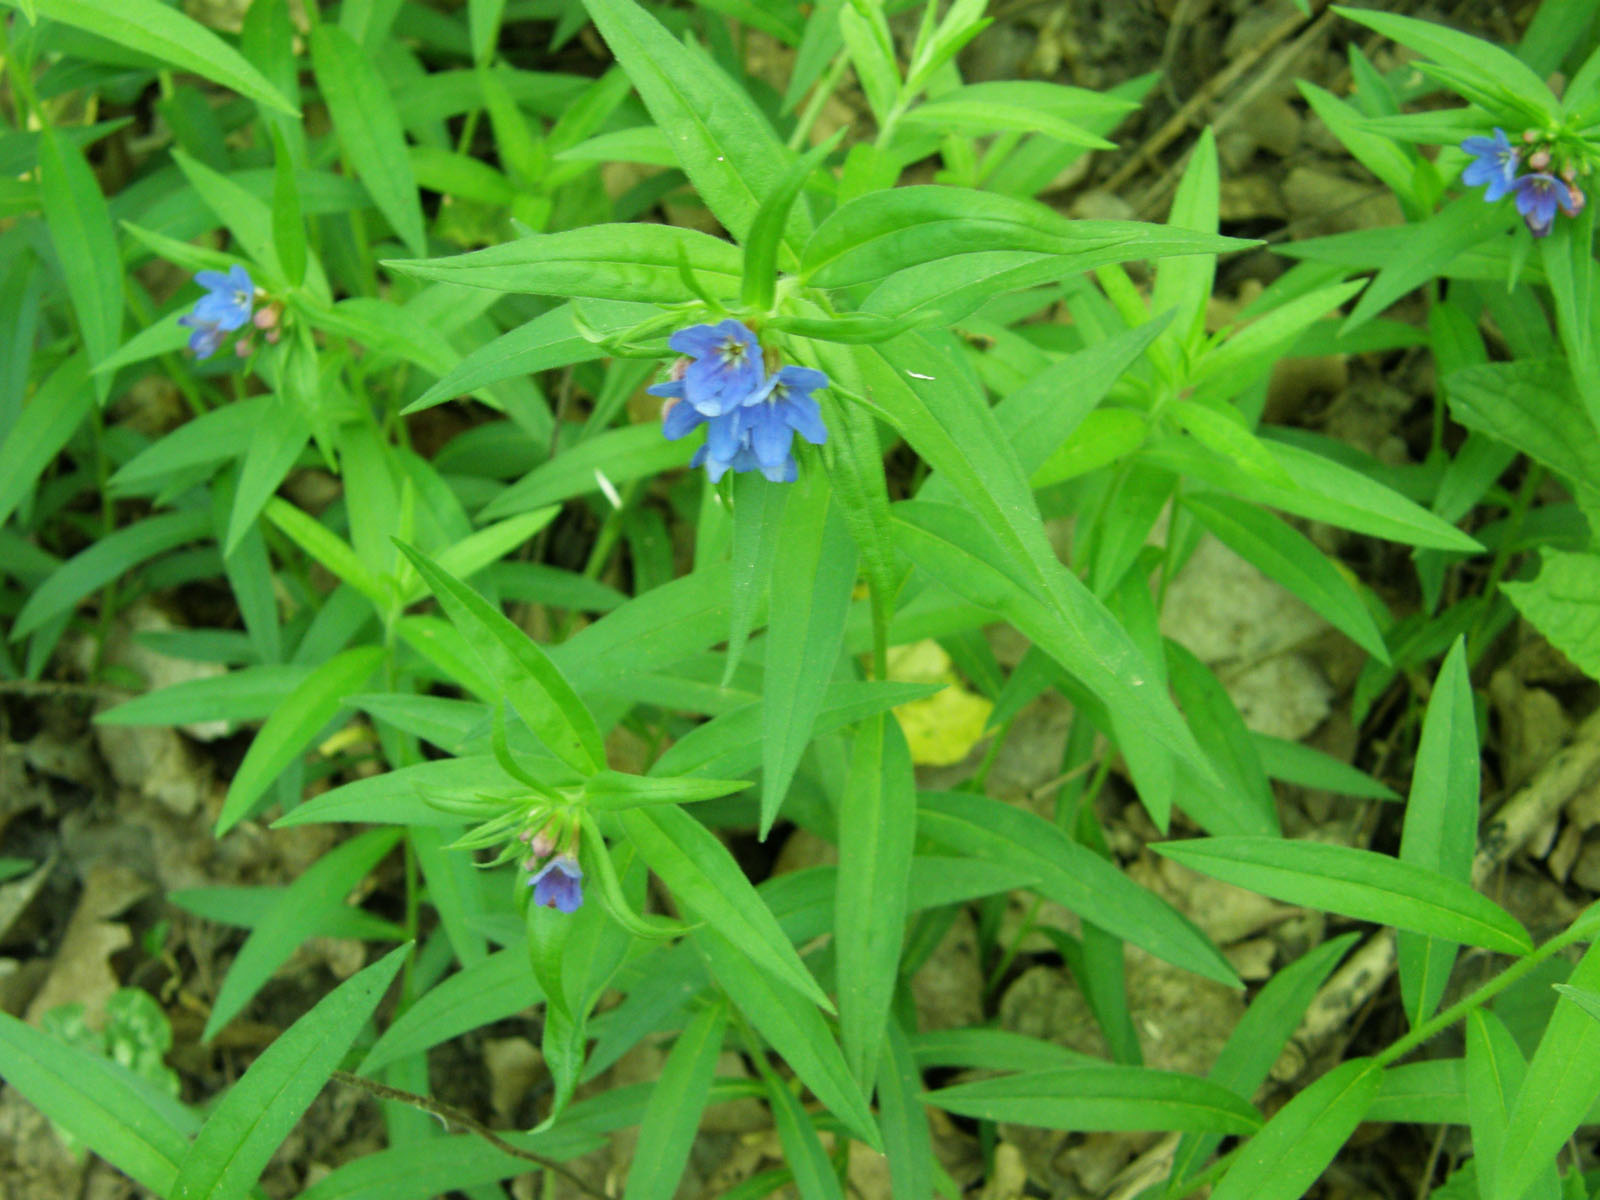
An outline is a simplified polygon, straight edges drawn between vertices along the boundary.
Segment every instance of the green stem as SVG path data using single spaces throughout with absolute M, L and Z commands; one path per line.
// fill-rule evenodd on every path
M 1374 1062 L 1380 1068 L 1389 1065 L 1449 1027 L 1537 968 L 1541 963 L 1569 946 L 1593 937 L 1592 923 L 1576 922 L 1573 926 L 1523 958 L 1464 998 L 1414 1029 L 1375 1057 Z
M 842 49 L 833 59 L 823 76 L 813 88 L 790 136 L 787 143 L 789 149 L 797 151 L 806 146 L 810 133 L 828 100 L 832 95 L 848 63 L 847 55 Z

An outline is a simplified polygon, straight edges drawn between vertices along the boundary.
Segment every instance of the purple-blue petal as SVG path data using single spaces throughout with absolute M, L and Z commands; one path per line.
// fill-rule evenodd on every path
M 790 365 L 782 368 L 778 373 L 778 382 L 785 386 L 793 393 L 809 393 L 815 390 L 826 388 L 829 382 L 825 373 L 814 369 Z
M 777 406 L 765 404 L 746 411 L 746 422 L 750 431 L 750 444 L 757 460 L 764 469 L 779 465 L 789 454 L 794 434 Z
M 823 445 L 827 439 L 827 431 L 821 417 L 818 402 L 809 395 L 792 394 L 785 408 L 785 418 L 789 426 L 813 445 Z
M 723 461 L 731 461 L 737 453 L 743 441 L 743 433 L 740 410 L 736 409 L 726 414 L 712 419 L 707 423 L 707 443 L 711 457 Z
M 228 279 L 229 287 L 233 290 L 253 295 L 255 288 L 251 277 L 246 269 L 240 264 L 233 264 L 228 273 Z
M 231 290 L 229 275 L 215 271 L 205 270 L 197 273 L 194 278 L 197 284 L 211 292 L 219 293 Z
M 667 440 L 677 440 L 685 436 L 707 418 L 687 403 L 681 402 L 672 406 L 663 419 L 662 433 Z
M 667 341 L 670 348 L 680 353 L 697 357 L 711 353 L 721 340 L 715 327 L 708 325 L 698 325 L 674 332 Z
M 561 912 L 569 914 L 577 910 L 582 904 L 582 883 L 583 873 L 578 863 L 567 855 L 558 855 L 550 860 L 529 882 L 534 888 L 534 904 L 556 908 Z
M 671 380 L 649 386 L 646 390 L 649 394 L 666 398 L 683 398 L 685 394 L 685 384 L 680 380 Z

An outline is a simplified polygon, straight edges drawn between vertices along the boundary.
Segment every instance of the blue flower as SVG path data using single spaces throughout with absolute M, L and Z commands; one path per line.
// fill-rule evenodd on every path
M 250 321 L 255 297 L 254 284 L 245 268 L 236 264 L 225 274 L 213 271 L 200 271 L 194 279 L 208 291 L 195 304 L 192 310 L 180 318 L 178 323 L 192 329 L 188 344 L 189 349 L 200 359 L 209 358 L 220 346 L 225 334 L 240 328 Z
M 1496 126 L 1494 138 L 1480 137 L 1468 138 L 1461 143 L 1461 148 L 1476 159 L 1463 170 L 1462 181 L 1469 186 L 1488 185 L 1483 199 L 1487 202 L 1496 202 L 1515 186 L 1520 150 L 1512 145 L 1503 130 Z
M 188 349 L 201 359 L 209 358 L 219 347 L 225 335 L 225 331 L 215 322 L 202 320 L 191 312 L 179 318 L 178 323 L 193 329 L 188 341 Z
M 794 366 L 785 366 L 767 380 L 761 390 L 738 411 L 739 433 L 746 439 L 763 474 L 773 482 L 789 482 L 796 478 L 798 471 L 791 452 L 794 433 L 798 433 L 812 444 L 819 445 L 827 441 L 827 430 L 822 421 L 818 404 L 810 393 L 829 384 L 827 377 L 820 371 Z
M 676 393 L 660 390 L 671 385 L 658 385 L 647 390 L 656 395 L 681 395 L 697 410 L 707 417 L 719 416 L 743 404 L 762 385 L 764 373 L 760 348 L 754 335 L 739 321 L 728 317 L 716 325 L 699 325 L 675 332 L 668 341 L 670 348 L 694 358 L 682 375 L 683 391 Z
M 1513 190 L 1517 211 L 1522 215 L 1529 230 L 1535 237 L 1544 237 L 1550 233 L 1558 206 L 1570 213 L 1574 211 L 1567 184 L 1554 176 L 1543 173 L 1524 175 L 1517 180 Z
M 563 854 L 553 858 L 527 882 L 534 888 L 534 904 L 551 907 L 568 914 L 577 910 L 583 903 L 582 886 L 583 871 L 575 859 Z
M 235 264 L 226 275 L 212 271 L 201 271 L 194 279 L 209 292 L 194 305 L 193 315 L 197 320 L 215 325 L 225 331 L 237 330 L 250 320 L 254 303 L 255 287 L 245 267 Z

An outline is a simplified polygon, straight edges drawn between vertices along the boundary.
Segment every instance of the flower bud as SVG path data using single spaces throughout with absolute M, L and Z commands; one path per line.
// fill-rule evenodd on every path
M 553 839 L 546 833 L 542 831 L 531 839 L 530 849 L 535 860 L 542 860 L 553 854 L 556 848 Z
M 252 317 L 252 322 L 256 328 L 263 330 L 271 329 L 277 326 L 281 313 L 281 307 L 276 304 L 270 304 L 256 311 Z
M 1535 171 L 1544 171 L 1549 166 L 1551 159 L 1549 150 L 1541 148 L 1530 155 L 1528 159 L 1528 166 Z
M 247 358 L 253 351 L 253 346 L 250 340 L 246 338 L 242 338 L 235 342 L 234 348 L 235 354 L 241 358 Z

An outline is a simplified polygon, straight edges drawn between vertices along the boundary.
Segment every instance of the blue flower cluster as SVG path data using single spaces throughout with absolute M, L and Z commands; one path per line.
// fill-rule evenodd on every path
M 1514 196 L 1516 208 L 1534 237 L 1544 237 L 1550 233 L 1558 209 L 1569 216 L 1576 216 L 1583 208 L 1586 197 L 1574 181 L 1577 173 L 1575 166 L 1568 162 L 1556 172 L 1551 171 L 1557 151 L 1552 145 L 1542 143 L 1539 134 L 1531 129 L 1524 133 L 1522 146 L 1515 146 L 1498 126 L 1493 137 L 1475 137 L 1464 140 L 1460 147 L 1475 158 L 1462 172 L 1462 181 L 1469 186 L 1487 185 L 1483 200 L 1492 204 L 1510 192 Z M 1527 174 L 1517 173 L 1524 162 L 1531 169 Z
M 213 271 L 202 271 L 195 276 L 196 282 L 208 290 L 190 312 L 179 318 L 179 324 L 192 328 L 188 348 L 200 359 L 209 358 L 220 346 L 226 334 L 235 331 L 251 321 L 255 298 L 255 286 L 244 266 L 235 265 L 225 274 Z
M 690 358 L 675 367 L 671 381 L 650 387 L 649 392 L 669 399 L 663 415 L 663 434 L 674 441 L 704 423 L 707 427 L 706 441 L 692 459 L 691 466 L 703 466 L 714 483 L 730 469 L 736 472 L 759 470 L 771 482 L 793 482 L 798 470 L 792 452 L 794 433 L 815 445 L 824 444 L 828 434 L 812 392 L 828 386 L 827 375 L 817 370 L 787 365 L 768 375 L 760 346 L 751 330 L 731 317 L 715 325 L 701 325 L 678 331 L 669 340 L 669 347 Z

